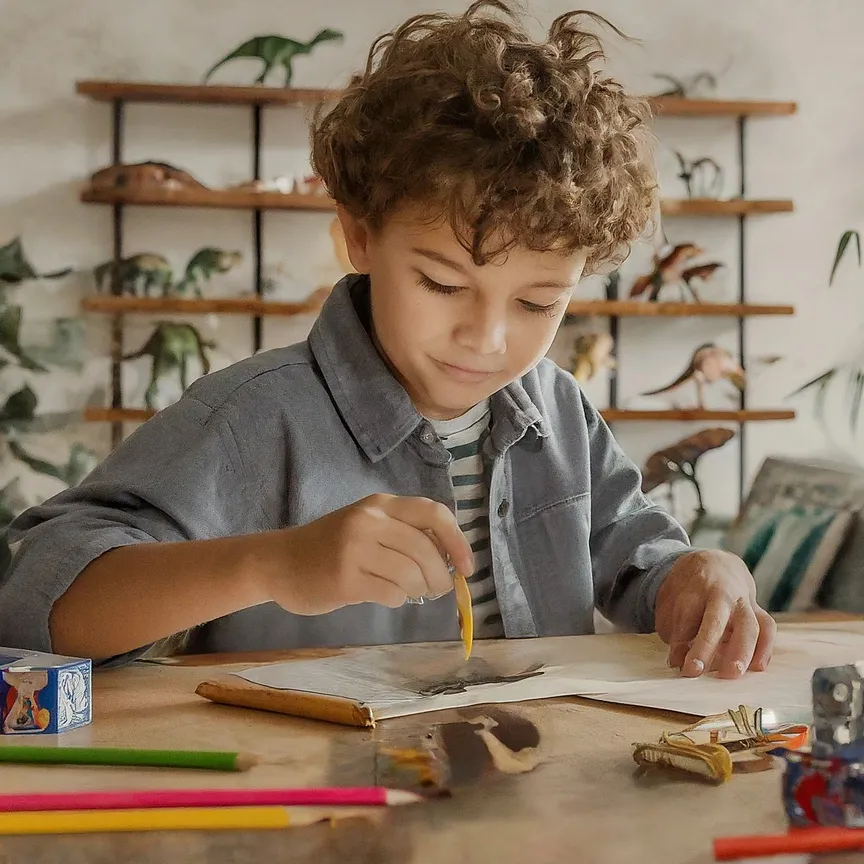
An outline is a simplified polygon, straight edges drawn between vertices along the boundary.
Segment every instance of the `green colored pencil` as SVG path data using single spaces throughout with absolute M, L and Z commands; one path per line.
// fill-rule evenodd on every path
M 0 745 L 0 762 L 44 764 L 91 765 L 186 768 L 232 771 L 245 771 L 259 761 L 249 754 L 213 751 L 184 751 L 86 747 L 61 747 Z

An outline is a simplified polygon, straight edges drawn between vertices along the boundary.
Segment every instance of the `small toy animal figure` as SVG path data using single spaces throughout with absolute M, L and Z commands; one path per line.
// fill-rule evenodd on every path
M 344 38 L 342 32 L 329 28 L 323 28 L 308 43 L 302 43 L 290 38 L 274 35 L 256 36 L 243 43 L 212 66 L 205 75 L 203 80 L 205 84 L 215 71 L 229 61 L 239 58 L 256 58 L 262 61 L 263 67 L 260 75 L 255 79 L 255 83 L 262 85 L 274 66 L 282 66 L 285 73 L 284 87 L 290 87 L 292 78 L 292 62 L 295 56 L 310 54 L 317 44 L 328 41 L 340 41 Z
M 173 273 L 170 263 L 164 256 L 151 252 L 145 252 L 128 257 L 116 262 L 112 259 L 97 265 L 93 270 L 97 291 L 101 293 L 105 288 L 107 280 L 109 289 L 116 274 L 121 294 L 137 295 L 141 289 L 145 296 L 150 296 L 150 288 L 161 288 L 163 297 L 167 295 L 172 283 Z
M 196 297 L 202 297 L 201 285 L 217 273 L 222 274 L 227 272 L 242 261 L 242 252 L 225 250 L 215 247 L 203 247 L 194 254 L 186 266 L 184 277 L 176 285 L 177 294 L 186 294 L 188 287 L 192 287 Z
M 679 163 L 679 169 L 678 178 L 684 182 L 688 198 L 717 198 L 722 190 L 723 176 L 722 168 L 712 157 L 700 157 L 694 160 L 688 160 L 678 151 L 673 151 Z M 705 177 L 705 173 L 709 168 L 713 170 L 713 175 L 710 179 Z
M 652 272 L 638 278 L 631 287 L 630 296 L 632 298 L 648 293 L 647 300 L 655 303 L 663 286 L 673 285 L 681 281 L 683 271 L 688 263 L 703 253 L 704 249 L 693 243 L 685 243 L 674 246 L 671 251 L 661 258 L 657 255 L 654 256 L 654 268 Z
M 142 189 L 153 188 L 161 190 L 206 189 L 207 187 L 186 171 L 164 162 L 144 161 L 146 162 L 112 165 L 99 170 L 91 176 L 90 181 L 92 189 Z
M 616 361 L 612 354 L 614 342 L 610 334 L 604 332 L 582 333 L 575 339 L 571 359 L 571 372 L 578 383 L 584 384 L 596 375 L 602 368 L 616 369 Z
M 687 367 L 681 375 L 666 386 L 640 394 L 644 396 L 657 395 L 674 391 L 691 380 L 695 383 L 697 394 L 697 408 L 704 408 L 703 391 L 704 384 L 717 382 L 721 379 L 729 380 L 742 392 L 747 384 L 744 371 L 734 360 L 729 352 L 712 343 L 706 343 L 695 350 Z
M 711 262 L 692 266 L 682 271 L 681 276 L 682 281 L 696 303 L 701 303 L 702 300 L 693 284 L 693 280 L 699 280 L 704 284 L 710 280 L 714 275 L 716 271 L 724 266 L 721 262 Z
M 659 97 L 669 97 L 692 98 L 702 82 L 706 82 L 712 91 L 717 86 L 717 76 L 707 71 L 702 71 L 686 79 L 679 78 L 663 73 L 654 73 L 653 77 L 666 81 L 671 85 L 669 89 L 657 95 Z
M 25 255 L 20 237 L 15 237 L 8 243 L 0 248 L 0 285 L 17 285 L 25 281 L 40 279 L 56 279 L 64 277 L 72 272 L 72 267 L 46 273 L 38 273 Z
M 650 455 L 646 461 L 642 473 L 642 492 L 648 493 L 665 484 L 671 486 L 684 479 L 693 485 L 697 498 L 697 512 L 705 513 L 701 488 L 696 475 L 697 462 L 705 453 L 723 446 L 734 437 L 734 431 L 721 427 L 714 427 L 702 430 Z
M 122 356 L 123 361 L 149 356 L 152 362 L 150 382 L 145 393 L 145 403 L 150 410 L 155 410 L 155 398 L 159 380 L 168 373 L 176 369 L 179 373 L 181 387 L 185 391 L 189 385 L 188 374 L 188 362 L 193 357 L 199 359 L 204 375 L 210 372 L 210 361 L 204 349 L 215 349 L 215 343 L 203 339 L 197 329 L 192 324 L 177 322 L 163 321 L 158 323 L 145 344 L 138 351 Z

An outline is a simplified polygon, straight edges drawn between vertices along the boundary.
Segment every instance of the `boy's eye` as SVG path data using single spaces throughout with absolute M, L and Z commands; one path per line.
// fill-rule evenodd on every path
M 420 283 L 423 287 L 436 293 L 445 294 L 453 294 L 463 289 L 458 286 L 443 285 L 422 274 L 418 274 Z
M 519 301 L 527 311 L 537 314 L 545 315 L 551 317 L 555 315 L 560 301 L 547 305 L 540 305 L 532 303 L 528 301 Z

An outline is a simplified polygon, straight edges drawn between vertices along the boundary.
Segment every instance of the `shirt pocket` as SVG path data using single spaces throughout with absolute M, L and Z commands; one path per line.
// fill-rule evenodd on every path
M 593 632 L 593 616 L 594 596 L 589 539 L 590 533 L 591 497 L 587 492 L 565 498 L 558 502 L 530 509 L 515 517 L 515 526 L 519 539 L 521 566 L 520 579 L 539 636 L 574 635 Z

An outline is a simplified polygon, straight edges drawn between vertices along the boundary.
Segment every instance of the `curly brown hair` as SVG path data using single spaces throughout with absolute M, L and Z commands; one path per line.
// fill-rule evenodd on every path
M 586 275 L 623 258 L 648 225 L 656 205 L 656 178 L 648 147 L 650 111 L 647 101 L 625 93 L 618 81 L 600 75 L 591 65 L 606 57 L 599 38 L 577 24 L 582 15 L 606 24 L 623 38 L 629 38 L 602 17 L 582 9 L 555 18 L 543 43 L 532 41 L 505 0 L 477 0 L 459 17 L 441 13 L 416 15 L 372 44 L 364 72 L 355 75 L 332 107 L 318 106 L 311 124 L 312 165 L 333 199 L 376 231 L 402 203 L 418 202 L 429 208 L 430 220 L 445 218 L 477 265 L 517 244 L 539 251 L 588 251 Z

